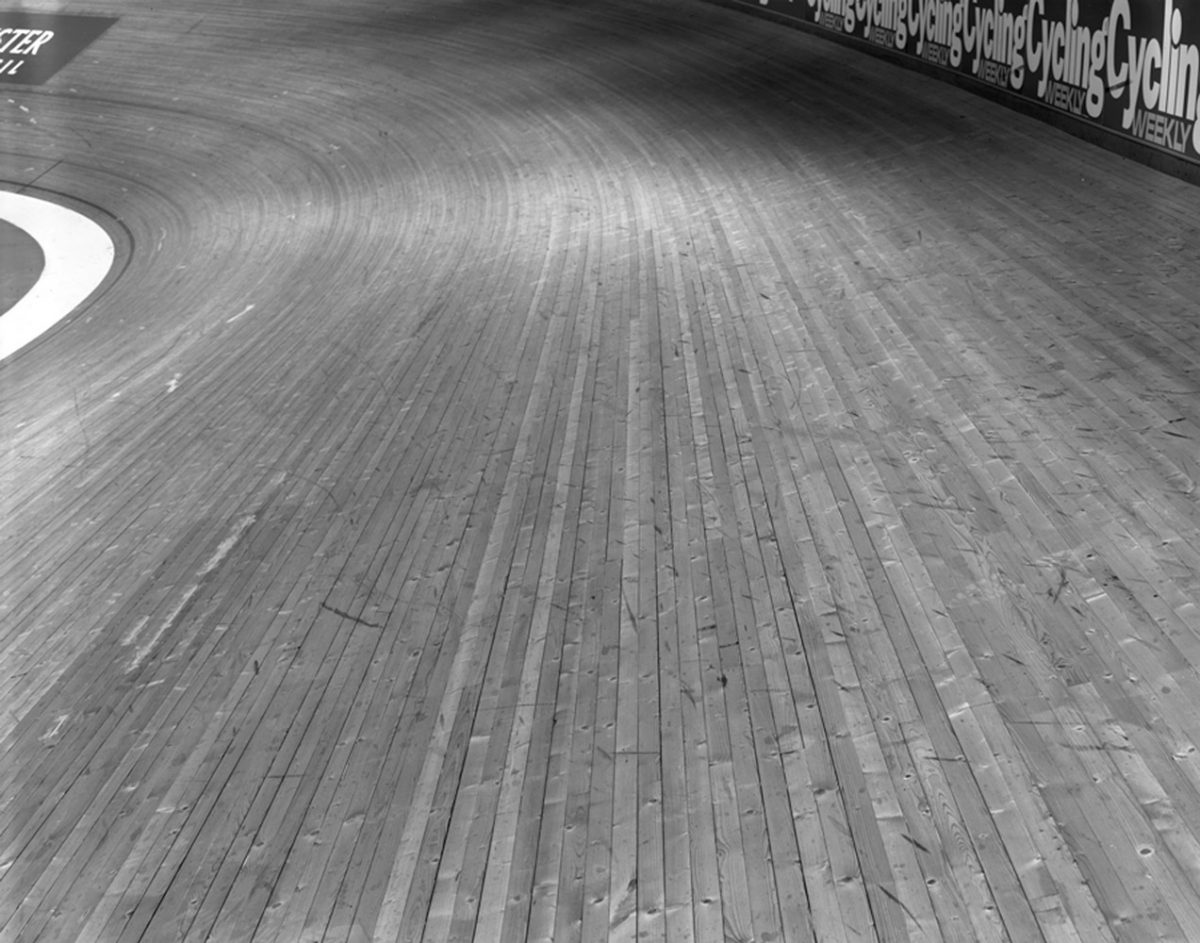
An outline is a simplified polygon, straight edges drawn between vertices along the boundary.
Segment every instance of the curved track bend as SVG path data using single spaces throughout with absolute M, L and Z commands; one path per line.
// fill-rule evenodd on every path
M 792 31 L 702 3 L 475 0 L 128 0 L 116 25 L 44 88 L 8 90 L 0 103 L 0 179 L 86 208 L 117 242 L 118 266 L 90 303 L 0 368 L 0 940 L 879 940 L 1200 939 L 1200 376 L 1200 192 L 957 91 Z

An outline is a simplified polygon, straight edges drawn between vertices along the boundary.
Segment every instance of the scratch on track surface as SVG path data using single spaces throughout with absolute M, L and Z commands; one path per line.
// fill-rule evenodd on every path
M 320 607 L 327 611 L 358 624 L 374 628 L 383 628 L 381 624 L 371 622 L 323 602 L 321 602 Z

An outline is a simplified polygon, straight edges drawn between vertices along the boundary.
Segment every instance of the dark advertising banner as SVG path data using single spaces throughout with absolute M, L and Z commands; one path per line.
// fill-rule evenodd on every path
M 116 18 L 87 16 L 11 13 L 0 12 L 0 83 L 38 85 L 46 81 L 115 22 Z
M 759 0 L 773 12 L 807 21 L 821 28 L 921 60 L 1043 104 L 1191 161 L 1200 162 L 1200 4 L 1189 0 Z

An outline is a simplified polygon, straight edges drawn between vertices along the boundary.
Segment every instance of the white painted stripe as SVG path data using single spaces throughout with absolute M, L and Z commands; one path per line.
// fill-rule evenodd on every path
M 150 639 L 135 651 L 134 656 L 126 669 L 126 674 L 137 670 L 165 634 L 174 624 L 176 620 L 199 589 L 199 584 L 192 584 L 183 594 L 169 614 L 161 623 Z
M 38 739 L 44 744 L 49 744 L 59 733 L 61 729 L 71 715 L 63 714 L 57 717 L 53 727 Z
M 257 513 L 251 513 L 244 516 L 236 522 L 233 532 L 222 542 L 212 556 L 204 565 L 199 572 L 198 577 L 202 578 L 213 572 L 224 560 L 243 535 L 257 520 Z
M 128 646 L 137 640 L 142 630 L 149 621 L 149 617 L 142 617 L 121 639 L 122 646 Z
M 126 673 L 136 671 L 150 654 L 168 630 L 171 629 L 187 605 L 199 590 L 202 581 L 219 567 L 245 533 L 257 521 L 257 513 L 252 513 L 242 517 L 236 523 L 233 530 L 198 571 L 195 582 L 185 590 L 182 596 L 148 641 L 137 648 L 132 659 L 126 669 Z M 136 640 L 147 620 L 143 619 L 135 628 L 122 639 L 122 644 L 129 645 Z
M 99 225 L 76 211 L 38 198 L 0 190 L 0 217 L 23 230 L 39 243 L 46 261 L 41 276 L 32 289 L 0 317 L 0 361 L 39 336 L 71 312 L 89 296 L 108 274 L 115 257 L 115 247 L 107 232 Z

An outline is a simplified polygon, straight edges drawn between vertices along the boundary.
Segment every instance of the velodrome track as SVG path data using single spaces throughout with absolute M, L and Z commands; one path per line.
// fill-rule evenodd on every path
M 1200 191 L 958 91 L 817 39 L 701 2 L 128 1 L 105 11 L 121 20 L 47 85 L 0 95 L 0 176 L 8 189 L 62 200 L 102 224 L 117 244 L 113 273 L 75 314 L 0 365 L 0 940 L 1014 940 L 1200 940 Z

